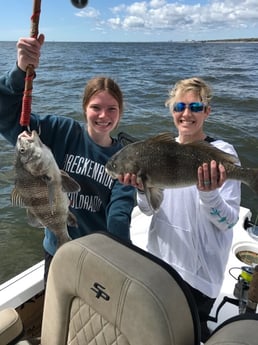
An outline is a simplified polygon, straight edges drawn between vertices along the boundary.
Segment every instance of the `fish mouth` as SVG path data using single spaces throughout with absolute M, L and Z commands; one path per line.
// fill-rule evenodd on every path
M 32 142 L 33 139 L 32 136 L 34 134 L 26 131 L 24 131 L 18 135 L 17 145 L 18 151 L 22 154 L 26 153 L 29 148 L 29 143 Z
M 26 139 L 25 138 L 29 140 L 30 138 L 31 140 L 37 138 L 39 136 L 37 132 L 38 131 L 32 130 L 32 132 L 25 131 L 21 132 L 18 136 L 18 139 L 22 138 Z
M 38 136 L 37 132 L 34 129 L 32 132 L 24 131 L 18 135 L 18 142 L 20 143 L 24 142 L 22 143 L 32 143 Z
M 21 139 L 31 139 L 33 138 L 33 134 L 35 133 L 32 132 L 24 131 L 18 135 L 18 139 L 20 140 Z
M 24 131 L 18 135 L 17 144 L 16 146 L 18 154 L 23 164 L 26 164 L 31 161 L 34 157 L 34 151 L 32 147 L 33 144 L 37 138 L 38 135 L 36 131 L 32 130 L 34 131 L 30 132 Z

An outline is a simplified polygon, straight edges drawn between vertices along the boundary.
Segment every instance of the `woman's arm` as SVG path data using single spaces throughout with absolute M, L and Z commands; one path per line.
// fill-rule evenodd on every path
M 135 205 L 135 188 L 128 186 L 123 185 L 116 180 L 112 189 L 111 199 L 106 209 L 107 219 L 107 228 L 109 232 L 118 237 L 126 240 L 130 240 L 130 232 L 131 214 Z
M 17 61 L 11 70 L 0 77 L 0 133 L 4 135 L 8 141 L 15 145 L 17 136 L 21 129 L 19 122 L 21 112 L 23 92 L 25 83 L 26 69 L 29 63 L 37 67 L 39 62 L 40 52 L 41 47 L 44 41 L 44 36 L 40 35 L 38 40 L 33 38 L 24 38 L 19 40 L 17 44 Z

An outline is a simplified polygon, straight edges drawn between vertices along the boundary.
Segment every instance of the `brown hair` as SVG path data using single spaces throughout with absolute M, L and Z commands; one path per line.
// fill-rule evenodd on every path
M 99 76 L 101 77 L 96 77 L 89 80 L 85 87 L 83 97 L 83 103 L 82 101 L 83 110 L 84 112 L 86 107 L 90 101 L 91 97 L 96 94 L 103 91 L 108 91 L 108 92 L 111 96 L 115 98 L 118 103 L 120 115 L 122 114 L 124 109 L 123 100 L 123 95 L 121 90 L 117 83 L 112 79 L 107 77 L 103 77 Z

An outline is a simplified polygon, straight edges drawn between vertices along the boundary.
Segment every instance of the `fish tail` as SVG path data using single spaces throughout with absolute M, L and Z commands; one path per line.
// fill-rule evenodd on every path
M 250 174 L 248 174 L 246 175 L 250 177 L 245 181 L 242 182 L 246 183 L 258 196 L 258 168 L 252 169 L 253 168 L 248 168 Z

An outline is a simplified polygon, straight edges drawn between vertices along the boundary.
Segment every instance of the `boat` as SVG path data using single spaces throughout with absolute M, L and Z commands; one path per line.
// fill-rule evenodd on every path
M 241 310 L 241 303 L 246 304 L 247 302 L 247 290 L 243 291 L 243 295 L 241 297 L 236 291 L 240 281 L 248 286 L 248 282 L 242 278 L 242 271 L 248 270 L 258 264 L 258 236 L 252 234 L 256 229 L 255 225 L 251 222 L 252 215 L 249 209 L 241 206 L 240 208 L 239 219 L 233 230 L 233 237 L 231 249 L 229 255 L 228 261 L 226 266 L 224 280 L 218 297 L 211 311 L 211 320 L 208 325 L 212 332 L 220 325 L 230 318 L 236 316 L 245 311 L 245 309 Z M 147 232 L 150 224 L 151 218 L 146 216 L 136 207 L 133 212 L 132 231 L 132 237 L 134 244 L 145 250 L 147 243 Z
M 241 206 L 239 220 L 234 229 L 233 241 L 225 273 L 225 278 L 218 298 L 211 312 L 211 319 L 209 322 L 209 328 L 213 331 L 224 322 L 230 318 L 244 312 L 243 305 L 247 303 L 247 299 L 246 288 L 242 296 L 239 291 L 241 282 L 248 285 L 251 281 L 246 278 L 250 274 L 250 270 L 253 266 L 258 264 L 258 243 L 255 236 L 251 237 L 249 229 L 255 228 L 251 222 L 251 213 L 249 209 Z M 43 280 L 44 266 L 44 261 L 42 261 L 0 285 L 0 311 L 9 308 L 15 308 L 22 320 L 26 336 L 31 337 L 39 336 L 41 327 L 42 316 L 44 300 L 44 284 Z M 146 251 L 147 237 L 147 232 L 151 221 L 151 217 L 144 215 L 137 206 L 133 209 L 131 231 L 133 244 Z

